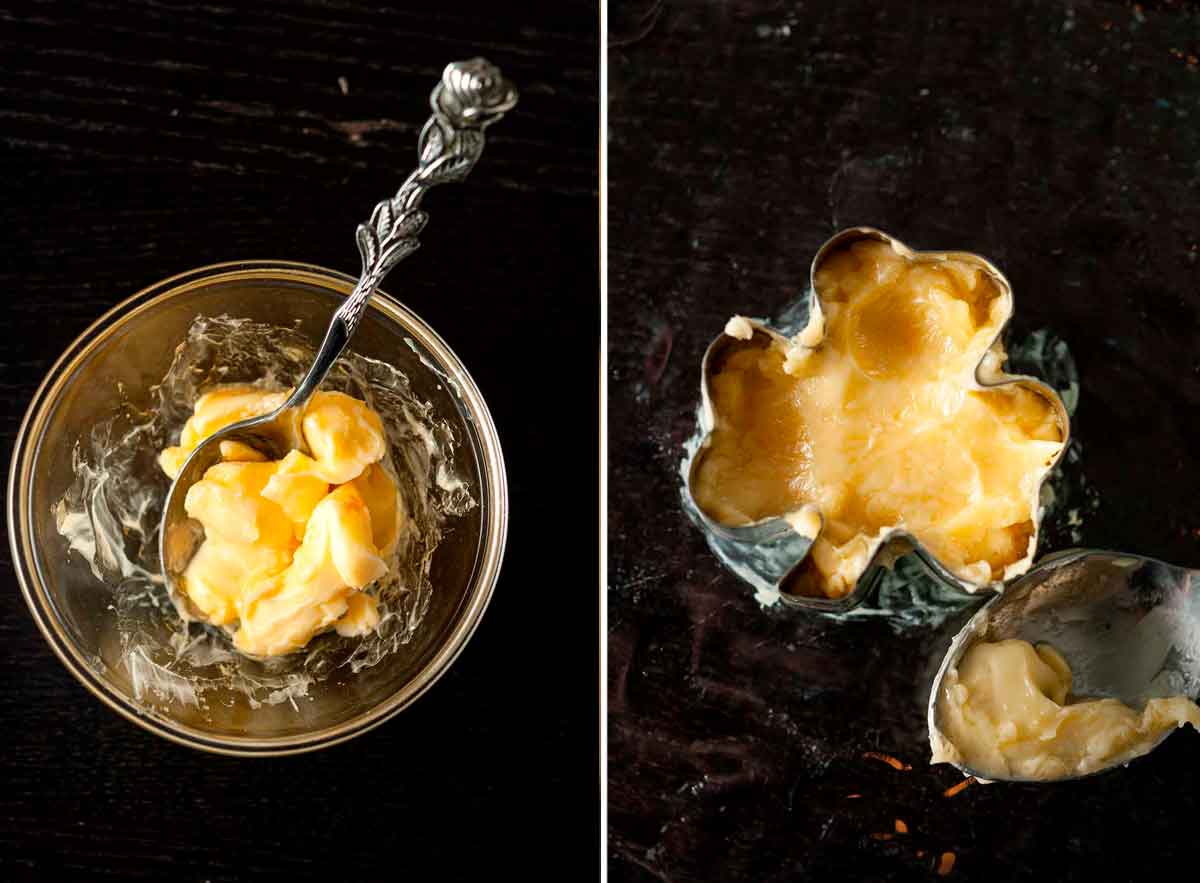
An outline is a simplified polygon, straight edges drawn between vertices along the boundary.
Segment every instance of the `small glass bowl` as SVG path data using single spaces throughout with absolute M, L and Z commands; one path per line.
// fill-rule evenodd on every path
M 194 317 L 228 315 L 280 326 L 294 324 L 317 346 L 340 299 L 352 290 L 355 280 L 336 271 L 299 263 L 250 260 L 195 269 L 152 285 L 110 310 L 74 341 L 49 372 L 33 398 L 16 440 L 9 477 L 8 514 L 13 562 L 34 621 L 65 666 L 95 696 L 136 724 L 175 742 L 218 753 L 261 756 L 304 752 L 338 743 L 378 725 L 417 699 L 449 668 L 477 626 L 497 581 L 507 533 L 508 509 L 504 462 L 493 420 L 472 378 L 444 341 L 415 314 L 381 292 L 373 298 L 351 345 L 359 354 L 391 364 L 407 375 L 417 396 L 433 405 L 432 417 L 448 422 L 459 440 L 453 466 L 465 479 L 479 505 L 451 522 L 431 561 L 432 594 L 426 615 L 410 643 L 357 673 L 341 668 L 312 685 L 301 701 L 252 706 L 245 695 L 232 691 L 211 691 L 203 708 L 179 702 L 151 704 L 136 698 L 131 673 L 122 655 L 111 594 L 58 533 L 52 508 L 73 481 L 72 453 L 75 443 L 119 410 L 123 401 L 149 403 L 149 389 L 163 378 Z

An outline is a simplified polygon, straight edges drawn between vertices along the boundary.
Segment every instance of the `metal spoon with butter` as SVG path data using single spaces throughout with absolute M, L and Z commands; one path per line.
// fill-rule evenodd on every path
M 517 92 L 496 67 L 481 58 L 448 64 L 429 101 L 434 112 L 421 131 L 418 148 L 419 164 L 392 197 L 377 204 L 368 222 L 358 225 L 356 239 L 363 263 L 359 281 L 335 313 L 311 369 L 283 404 L 268 414 L 234 423 L 210 435 L 189 454 L 168 491 L 160 532 L 159 550 L 166 587 L 175 606 L 186 619 L 199 619 L 179 589 L 180 577 L 204 538 L 203 527 L 184 510 L 187 491 L 222 457 L 221 444 L 235 442 L 250 446 L 270 459 L 279 459 L 292 449 L 306 450 L 299 422 L 305 406 L 346 347 L 376 289 L 393 266 L 416 250 L 428 216 L 419 208 L 425 194 L 432 186 L 464 180 L 480 157 L 485 142 L 484 129 L 499 119 L 517 103 Z
M 1172 730 L 1188 722 L 1200 728 L 1200 710 L 1192 700 L 1200 694 L 1200 573 L 1144 557 L 1088 550 L 1072 550 L 1048 557 L 979 610 L 954 639 L 934 681 L 928 705 L 928 721 L 934 762 L 950 762 L 968 775 L 991 781 L 1058 781 L 1080 778 L 1120 766 L 1155 749 Z

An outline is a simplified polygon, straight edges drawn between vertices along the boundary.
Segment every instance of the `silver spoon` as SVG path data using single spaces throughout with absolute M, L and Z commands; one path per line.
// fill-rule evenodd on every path
M 220 457 L 220 442 L 237 440 L 276 460 L 292 449 L 307 450 L 299 427 L 303 410 L 349 342 L 373 293 L 393 266 L 416 250 L 427 216 L 419 207 L 426 191 L 434 185 L 462 181 L 478 161 L 484 146 L 484 129 L 499 119 L 517 103 L 517 92 L 498 69 L 482 58 L 448 64 L 429 101 L 434 112 L 421 131 L 418 144 L 419 164 L 394 196 L 377 204 L 368 222 L 357 226 L 356 238 L 362 261 L 361 278 L 335 313 L 312 366 L 287 400 L 276 411 L 230 425 L 205 439 L 188 457 L 168 491 L 160 532 L 160 556 L 167 591 L 184 619 L 200 619 L 178 588 L 178 580 L 205 535 L 199 523 L 187 515 L 184 505 L 187 492 Z
M 1068 550 L 1048 557 L 981 608 L 954 638 L 934 680 L 927 709 L 931 742 L 944 737 L 938 725 L 938 702 L 946 674 L 957 665 L 967 650 L 978 641 L 993 642 L 1013 638 L 1033 643 L 1050 643 L 1071 665 L 1073 677 L 1072 694 L 1090 698 L 1112 697 L 1137 710 L 1150 698 L 1184 695 L 1195 699 L 1200 693 L 1200 571 L 1188 570 L 1145 557 L 1090 550 Z M 995 781 L 996 777 L 956 764 L 965 774 Z M 1126 756 L 1089 775 L 1128 763 Z M 1030 781 L 1013 777 L 1003 781 Z

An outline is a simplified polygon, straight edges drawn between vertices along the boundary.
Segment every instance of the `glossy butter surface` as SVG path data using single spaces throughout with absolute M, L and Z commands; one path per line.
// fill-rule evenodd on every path
M 1200 706 L 1183 696 L 1150 699 L 1140 713 L 1115 699 L 1076 699 L 1071 696 L 1072 676 L 1068 662 L 1048 644 L 1035 645 L 1019 640 L 974 643 L 956 667 L 947 673 L 938 700 L 937 717 L 942 739 L 936 740 L 933 762 L 956 762 L 988 778 L 1049 780 L 1083 775 L 1138 757 L 1153 748 L 1166 732 L 1188 723 L 1200 727 Z
M 251 656 L 274 656 L 300 649 L 317 634 L 331 628 L 346 636 L 368 634 L 380 620 L 375 598 L 361 590 L 385 576 L 405 524 L 404 507 L 395 482 L 381 462 L 386 454 L 386 441 L 379 416 L 359 400 L 338 392 L 317 392 L 305 410 L 300 424 L 309 454 L 294 449 L 279 461 L 269 461 L 259 452 L 240 443 L 222 443 L 224 461 L 213 466 L 187 491 L 185 510 L 205 527 L 205 538 L 183 574 L 180 588 L 207 621 L 234 630 L 234 645 Z M 228 387 L 201 396 L 181 434 L 180 445 L 163 451 L 159 464 L 173 478 L 191 450 L 208 435 L 233 422 L 273 410 L 286 399 L 286 393 L 265 392 L 251 387 Z
M 819 594 L 837 598 L 849 591 L 868 563 L 875 538 L 896 527 L 909 531 L 955 574 L 977 585 L 998 579 L 1033 551 L 1036 489 L 1061 449 L 1064 431 L 1052 402 L 1025 386 L 980 389 L 974 374 L 985 354 L 997 366 L 1004 356 L 995 340 L 1008 311 L 996 282 L 979 266 L 965 261 L 911 259 L 882 242 L 861 241 L 828 258 L 815 275 L 822 313 L 796 340 L 734 350 L 709 381 L 714 427 L 692 487 L 697 504 L 711 519 L 736 526 L 804 510 L 819 513 L 822 525 L 810 555 Z M 748 327 L 732 320 L 726 333 L 746 340 Z

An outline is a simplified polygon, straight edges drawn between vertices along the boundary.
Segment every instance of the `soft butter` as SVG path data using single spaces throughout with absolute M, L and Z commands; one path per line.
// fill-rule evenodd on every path
M 376 599 L 362 590 L 388 573 L 387 560 L 397 548 L 405 523 L 404 506 L 393 478 L 381 462 L 388 452 L 381 418 L 364 403 L 340 392 L 317 392 L 307 406 L 299 424 L 309 453 L 294 450 L 278 461 L 270 461 L 253 448 L 231 441 L 220 446 L 224 461 L 213 466 L 188 491 L 184 508 L 205 528 L 205 538 L 182 575 L 180 589 L 208 622 L 234 630 L 234 645 L 251 656 L 275 656 L 302 648 L 317 634 L 331 628 L 346 636 L 367 634 L 379 623 Z M 233 422 L 274 410 L 287 396 L 247 387 L 229 387 L 201 396 L 181 434 L 180 444 L 160 454 L 162 469 L 173 478 L 192 450 L 207 436 Z

